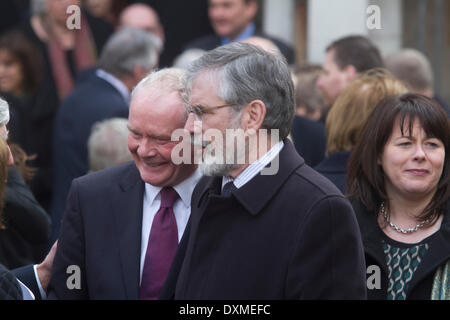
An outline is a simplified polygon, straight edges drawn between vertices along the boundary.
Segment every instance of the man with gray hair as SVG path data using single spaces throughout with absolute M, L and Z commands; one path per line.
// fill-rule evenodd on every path
M 89 166 L 90 172 L 98 171 L 104 169 L 132 160 L 131 155 L 127 147 L 128 136 L 129 132 L 127 127 L 128 121 L 123 118 L 111 118 L 94 124 L 88 140 Z
M 195 151 L 203 155 L 198 169 L 205 175 L 194 190 L 189 232 L 185 232 L 161 296 L 164 299 L 282 299 L 362 299 L 366 297 L 366 275 L 363 246 L 357 222 L 351 205 L 333 184 L 306 165 L 288 138 L 295 109 L 293 84 L 288 66 L 282 58 L 253 45 L 235 42 L 208 52 L 192 64 L 187 73 L 186 82 L 189 117 L 184 128 L 192 135 Z M 235 150 L 235 143 L 244 143 Z
M 449 117 L 450 117 L 450 111 L 440 98 L 435 95 L 434 88 L 434 77 L 432 68 L 430 63 L 426 56 L 418 50 L 407 48 L 408 49 L 403 49 L 393 53 L 385 57 L 384 62 L 387 69 L 396 77 L 403 82 L 412 92 L 424 95 L 430 98 L 434 98 L 443 106 Z
M 174 164 L 171 157 L 172 151 L 178 143 L 171 139 L 174 130 L 183 129 L 186 119 L 186 111 L 180 94 L 183 71 L 178 69 L 163 69 L 144 78 L 132 92 L 128 125 L 129 130 L 128 147 L 134 161 L 92 173 L 74 180 L 70 189 L 60 235 L 49 288 L 49 299 L 157 299 L 190 215 L 192 192 L 201 175 L 194 164 Z M 78 266 L 79 281 L 72 283 L 73 276 L 66 271 L 73 266 Z
M 93 124 L 102 120 L 115 117 L 127 118 L 131 90 L 144 76 L 157 67 L 160 48 L 160 41 L 153 35 L 142 30 L 130 28 L 123 28 L 112 36 L 106 44 L 104 48 L 98 64 L 98 69 L 79 81 L 72 94 L 67 97 L 60 106 L 54 123 L 53 154 L 54 173 L 53 182 L 54 189 L 51 210 L 53 227 L 51 240 L 52 244 L 57 238 L 68 192 L 73 179 L 87 173 L 89 169 L 87 143 Z

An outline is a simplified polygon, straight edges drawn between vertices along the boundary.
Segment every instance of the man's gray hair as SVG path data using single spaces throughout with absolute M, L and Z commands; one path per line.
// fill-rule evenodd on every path
M 262 127 L 266 129 L 279 129 L 279 136 L 282 140 L 289 135 L 295 111 L 294 94 L 294 88 L 289 68 L 284 58 L 275 55 L 253 45 L 236 42 L 229 44 L 207 52 L 197 60 L 193 62 L 187 72 L 186 79 L 186 89 L 188 96 L 192 88 L 192 84 L 196 77 L 204 72 L 209 72 L 216 77 L 217 81 L 219 96 L 225 103 L 236 105 L 233 109 L 238 113 L 247 104 L 254 100 L 262 100 L 266 107 L 266 115 Z
M 89 165 L 91 171 L 98 171 L 133 159 L 128 149 L 128 136 L 127 119 L 121 118 L 111 118 L 94 124 L 92 128 L 91 134 L 88 140 L 88 145 Z
M 33 15 L 43 15 L 47 14 L 48 9 L 47 6 L 47 1 L 49 0 L 32 0 L 30 4 L 30 13 Z
M 181 93 L 183 90 L 183 78 L 185 74 L 185 70 L 178 68 L 165 68 L 158 71 L 154 71 L 149 74 L 138 83 L 136 87 L 132 90 L 131 95 L 132 99 L 136 93 L 143 88 L 147 88 L 150 86 L 157 86 L 162 87 L 171 91 L 175 91 Z
M 434 83 L 432 67 L 429 61 L 425 55 L 419 51 L 414 49 L 404 49 L 389 55 L 385 59 L 385 66 L 392 74 L 403 82 L 412 90 L 416 92 L 421 92 L 429 89 L 433 90 Z
M 0 99 L 0 125 L 5 125 L 9 122 L 10 118 L 9 110 L 9 106 L 8 102 L 1 98 Z
M 139 65 L 146 70 L 149 71 L 156 67 L 158 63 L 159 56 L 162 46 L 161 40 L 149 32 L 129 27 L 125 27 L 113 34 L 107 42 L 102 51 L 98 66 L 108 72 L 120 78 L 124 76 L 132 75 L 135 67 Z
M 184 69 L 188 69 L 191 63 L 202 56 L 202 55 L 207 51 L 202 49 L 196 48 L 192 48 L 184 51 L 174 59 L 173 67 Z

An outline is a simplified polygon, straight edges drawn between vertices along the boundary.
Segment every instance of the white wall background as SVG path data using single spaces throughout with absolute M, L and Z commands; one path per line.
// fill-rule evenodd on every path
M 365 35 L 371 39 L 379 48 L 383 56 L 401 48 L 402 40 L 402 0 L 308 0 L 307 6 L 308 10 L 307 31 L 307 60 L 312 63 L 323 63 L 325 56 L 325 49 L 331 42 L 341 37 L 353 34 Z M 294 16 L 295 0 L 264 0 L 263 29 L 269 34 L 277 37 L 293 45 L 295 30 Z M 380 9 L 381 29 L 370 30 L 367 26 L 367 21 L 370 16 L 367 12 L 367 8 L 371 5 L 377 5 Z
M 295 0 L 264 0 L 264 10 L 262 18 L 263 29 L 270 35 L 278 38 L 285 41 L 287 43 L 292 45 L 294 37 L 294 18 Z

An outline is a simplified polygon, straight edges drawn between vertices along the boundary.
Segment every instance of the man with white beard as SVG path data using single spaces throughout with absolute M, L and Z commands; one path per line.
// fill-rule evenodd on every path
M 160 297 L 164 299 L 325 299 L 365 299 L 366 274 L 361 237 L 352 207 L 334 185 L 305 164 L 287 138 L 294 113 L 294 91 L 289 69 L 284 59 L 251 45 L 239 43 L 232 43 L 207 52 L 192 64 L 187 73 L 185 85 L 188 117 L 185 128 L 192 136 L 198 152 L 202 153 L 202 162 L 199 166 L 203 174 L 210 175 L 201 179 L 193 192 L 191 216 Z M 228 152 L 235 151 L 234 140 L 227 136 L 227 129 L 242 129 L 245 145 L 237 148 L 244 156 L 241 162 L 227 163 L 227 158 L 237 160 L 236 155 L 230 156 Z M 276 170 L 266 170 L 271 166 Z

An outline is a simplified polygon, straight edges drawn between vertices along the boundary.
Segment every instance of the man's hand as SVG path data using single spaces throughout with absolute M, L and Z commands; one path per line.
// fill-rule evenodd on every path
M 36 266 L 36 270 L 38 275 L 39 280 L 44 291 L 47 291 L 48 283 L 49 285 L 51 275 L 53 262 L 54 258 L 57 248 L 57 240 L 53 245 L 51 249 L 45 258 L 41 263 Z

